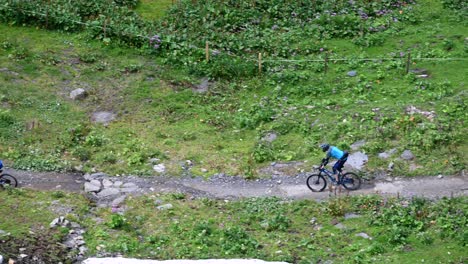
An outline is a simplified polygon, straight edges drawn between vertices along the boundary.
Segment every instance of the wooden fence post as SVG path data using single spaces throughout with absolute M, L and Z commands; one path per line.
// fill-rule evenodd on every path
M 104 38 L 106 38 L 106 34 L 107 22 L 107 17 L 106 17 L 103 23 L 103 30 Z
M 209 45 L 208 41 L 206 41 L 205 50 L 206 58 L 206 62 L 209 62 L 210 57 L 209 50 Z
M 48 0 L 48 4 L 46 10 L 46 15 L 45 13 L 46 17 L 46 29 L 48 29 L 49 25 L 48 27 L 49 23 L 49 14 L 50 4 L 50 0 Z
M 259 53 L 258 56 L 258 63 L 259 75 L 262 75 L 262 53 Z
M 407 75 L 409 73 L 411 61 L 411 54 L 409 51 L 407 55 L 406 69 L 405 71 Z

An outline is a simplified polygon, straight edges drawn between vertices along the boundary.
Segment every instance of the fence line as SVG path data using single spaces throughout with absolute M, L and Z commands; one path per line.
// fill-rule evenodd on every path
M 240 56 L 228 52 L 224 54 L 234 57 L 241 58 L 248 61 L 253 61 L 258 63 L 259 72 L 262 71 L 262 64 L 266 62 L 283 62 L 290 63 L 313 62 L 321 62 L 325 63 L 325 68 L 328 69 L 328 62 L 349 61 L 389 61 L 402 60 L 407 59 L 407 71 L 408 71 L 410 62 L 415 61 L 427 60 L 428 61 L 464 61 L 468 60 L 468 58 L 425 58 L 411 57 L 409 52 L 407 58 L 403 57 L 397 58 L 386 57 L 380 58 L 330 58 L 329 53 L 325 53 L 325 58 L 321 59 L 302 59 L 298 60 L 292 59 L 265 59 L 264 54 L 260 53 L 257 58 L 244 58 Z M 69 19 L 64 20 L 87 27 L 92 27 L 97 28 L 103 30 L 104 35 L 106 34 L 108 19 L 106 18 L 103 26 L 98 25 L 94 25 L 91 23 L 78 21 Z M 5 5 L 3 8 L 11 10 L 19 10 L 25 13 L 41 16 L 46 18 L 47 25 L 49 21 L 49 13 L 45 14 L 33 11 L 26 10 L 21 8 L 13 8 Z M 188 45 L 189 48 L 191 48 L 205 51 L 206 61 L 209 62 L 210 60 L 210 50 L 207 41 L 205 48 L 201 48 L 193 45 Z M 150 40 L 151 37 L 143 35 L 138 34 L 133 36 L 135 37 L 139 37 Z M 131 34 L 122 33 L 122 35 L 128 36 L 132 36 Z

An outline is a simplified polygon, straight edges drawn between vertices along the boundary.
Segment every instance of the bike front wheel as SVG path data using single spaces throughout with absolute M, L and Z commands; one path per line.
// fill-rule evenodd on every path
M 349 173 L 344 174 L 341 179 L 341 182 L 344 187 L 349 190 L 356 190 L 360 188 L 361 184 L 361 178 L 356 174 L 351 172 L 347 172 Z
M 326 187 L 327 183 L 325 179 L 322 175 L 317 174 L 313 174 L 309 176 L 308 177 L 306 183 L 309 189 L 313 192 L 319 192 L 323 191 Z
M 13 187 L 17 187 L 18 183 L 16 179 L 16 178 L 11 175 L 7 174 L 4 174 L 0 176 L 0 187 L 4 187 L 8 186 Z

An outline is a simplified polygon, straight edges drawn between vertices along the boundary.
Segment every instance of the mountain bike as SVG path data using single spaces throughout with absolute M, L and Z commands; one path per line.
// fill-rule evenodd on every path
M 361 184 L 361 178 L 357 174 L 350 172 L 343 174 L 340 170 L 338 173 L 338 177 L 339 181 L 337 183 L 335 177 L 332 172 L 326 169 L 323 164 L 317 168 L 320 173 L 310 174 L 307 178 L 306 183 L 309 189 L 314 192 L 320 192 L 324 190 L 327 185 L 327 181 L 324 176 L 324 175 L 328 176 L 329 181 L 333 184 L 342 185 L 345 189 L 350 190 L 356 190 L 360 188 Z
M 16 178 L 9 174 L 3 173 L 3 164 L 1 160 L 0 161 L 0 189 L 2 189 L 6 187 L 7 186 L 12 187 L 16 187 L 18 186 L 18 182 Z

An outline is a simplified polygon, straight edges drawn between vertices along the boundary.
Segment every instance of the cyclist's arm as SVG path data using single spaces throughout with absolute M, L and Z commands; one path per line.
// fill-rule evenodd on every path
M 326 166 L 327 165 L 329 161 L 329 157 L 324 158 L 322 159 L 322 163 L 321 166 Z

